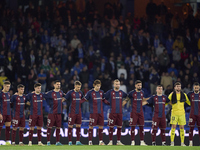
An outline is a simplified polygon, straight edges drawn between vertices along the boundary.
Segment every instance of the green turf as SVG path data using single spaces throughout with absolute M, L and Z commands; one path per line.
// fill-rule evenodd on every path
M 195 150 L 199 150 L 200 148 L 199 146 L 189 147 L 173 146 L 175 147 L 167 146 L 133 146 L 97 146 L 99 145 L 93 146 L 87 146 L 89 145 L 83 146 L 70 146 L 66 145 L 62 146 L 57 146 L 53 145 L 49 146 L 45 146 L 41 147 L 41 146 L 34 145 L 32 146 L 0 146 L 0 150 L 134 150 L 156 150 L 154 149 L 165 150 L 169 149 L 172 150 L 189 150 L 193 149 Z

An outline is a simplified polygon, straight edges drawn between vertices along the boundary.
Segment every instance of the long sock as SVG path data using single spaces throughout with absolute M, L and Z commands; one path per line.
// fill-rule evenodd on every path
M 190 127 L 189 134 L 189 141 L 192 141 L 193 139 L 193 133 L 194 127 Z
M 68 128 L 68 141 L 71 142 L 72 140 L 72 128 Z
M 132 126 L 131 129 L 131 141 L 134 141 L 135 135 L 135 126 Z
M 161 136 L 162 142 L 166 142 L 165 131 L 165 129 L 161 129 Z
M 37 129 L 38 142 L 41 142 L 41 129 Z
M 184 129 L 180 129 L 180 133 L 181 143 L 184 143 L 185 136 Z
M 174 142 L 175 134 L 175 129 L 171 128 L 171 134 L 170 139 L 171 137 L 171 142 Z
M 157 130 L 152 130 L 152 137 L 151 135 L 152 139 L 152 142 L 155 142 Z
M 10 127 L 7 127 L 6 125 L 6 132 L 5 130 L 6 136 L 6 140 L 7 142 L 10 138 Z
M 1 135 L 2 125 L 0 128 L 0 137 Z
M 200 141 L 200 127 L 198 127 L 199 139 Z
M 15 142 L 16 132 L 16 130 L 12 130 L 12 143 Z
M 89 129 L 89 136 L 88 140 L 91 141 L 92 141 L 93 131 L 93 129 Z
M 76 127 L 77 140 L 78 141 L 80 141 L 80 127 Z
M 121 128 L 117 128 L 117 140 L 119 141 L 121 137 Z
M 99 141 L 103 140 L 103 129 L 99 129 Z
M 109 140 L 111 141 L 113 137 L 113 127 L 110 127 L 109 130 Z
M 29 130 L 29 141 L 32 141 L 33 134 L 33 130 Z
M 144 140 L 144 127 L 143 126 L 139 126 L 140 139 L 141 141 Z
M 23 142 L 23 135 L 24 131 L 23 130 L 19 130 L 19 142 Z
M 58 129 L 57 127 L 56 130 L 56 142 L 59 142 L 60 141 L 60 128 Z
M 48 128 L 47 131 L 47 142 L 50 142 L 51 132 L 51 128 Z

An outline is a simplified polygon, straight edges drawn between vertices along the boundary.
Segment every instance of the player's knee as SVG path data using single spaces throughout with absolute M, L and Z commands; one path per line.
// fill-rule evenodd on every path
M 172 128 L 175 129 L 176 129 L 176 125 L 173 125 L 172 123 Z
M 89 129 L 93 129 L 93 126 L 89 126 Z
M 179 125 L 180 129 L 184 129 L 184 125 L 180 125 L 180 127 Z
M 16 131 L 17 129 L 18 128 L 14 128 L 12 129 Z
M 76 127 L 80 128 L 82 126 L 80 125 L 76 125 Z
M 103 129 L 103 126 L 99 126 L 99 129 Z
M 73 128 L 73 126 L 72 125 L 68 125 L 69 128 Z

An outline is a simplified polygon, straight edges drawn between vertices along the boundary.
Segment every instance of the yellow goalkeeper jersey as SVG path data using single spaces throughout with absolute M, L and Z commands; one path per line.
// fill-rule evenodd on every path
M 176 94 L 177 99 L 177 103 L 176 104 L 172 104 L 172 114 L 170 115 L 185 115 L 184 102 L 180 102 L 180 97 L 181 93 L 177 93 L 179 94 Z M 186 98 L 186 102 L 189 106 L 190 104 L 190 102 L 186 94 L 184 92 L 184 94 Z M 168 97 L 171 102 L 172 96 L 172 92 Z

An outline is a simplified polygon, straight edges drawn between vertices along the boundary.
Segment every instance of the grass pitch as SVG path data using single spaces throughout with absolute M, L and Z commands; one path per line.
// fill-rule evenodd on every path
M 66 145 L 60 146 L 50 145 L 52 146 L 43 146 L 43 147 L 35 145 L 31 146 L 12 146 L 5 146 L 1 145 L 0 148 L 0 150 L 134 150 L 132 149 L 139 150 L 153 150 L 157 149 L 162 150 L 169 150 L 167 149 L 174 150 L 199 150 L 200 148 L 199 146 L 187 147 L 189 146 L 184 147 L 178 146 L 170 147 L 172 146 L 115 146 L 117 145 L 109 146 L 97 146 L 99 145 L 90 146 L 86 145 L 82 146 L 75 146 L 77 145 L 70 146 Z

